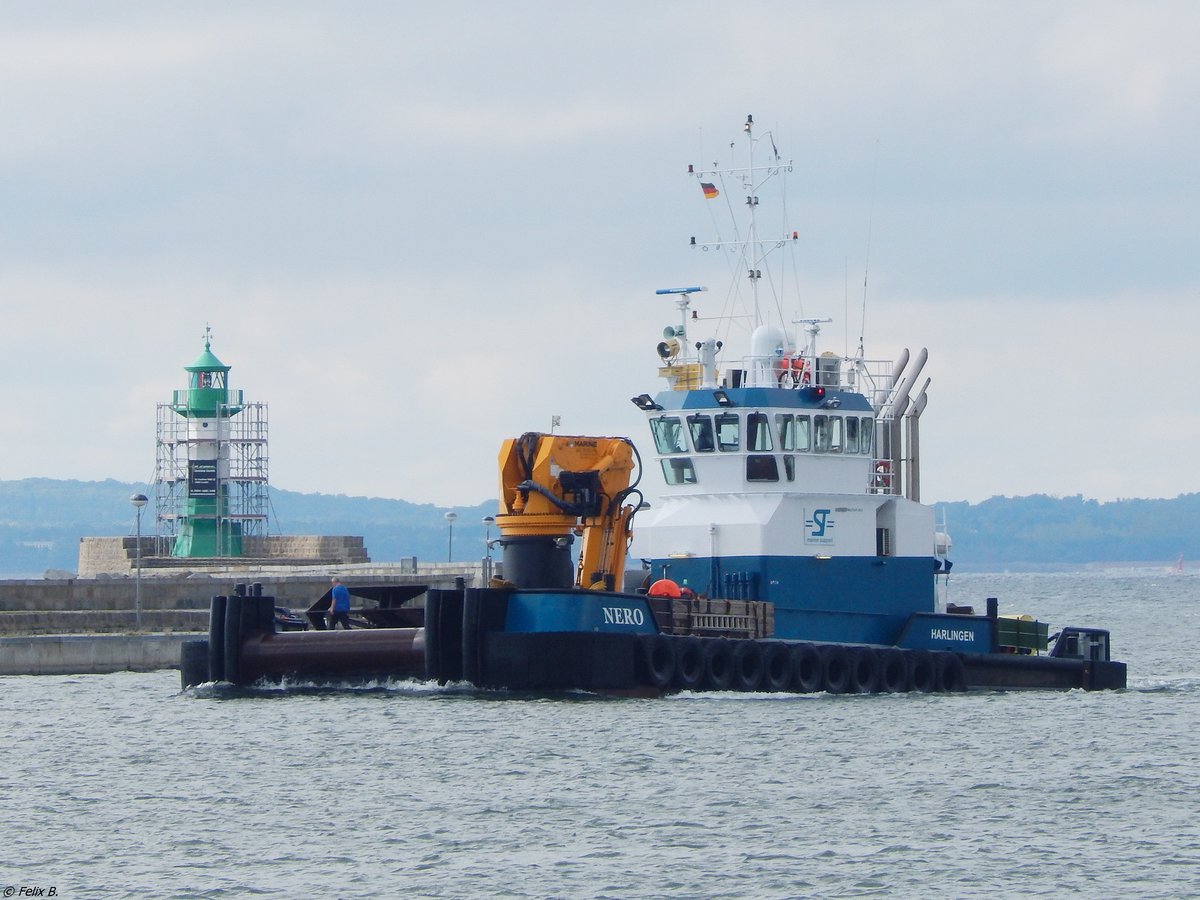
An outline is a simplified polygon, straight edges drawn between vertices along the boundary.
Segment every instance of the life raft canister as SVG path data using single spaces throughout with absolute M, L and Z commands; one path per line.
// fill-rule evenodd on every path
M 647 592 L 648 596 L 657 597 L 680 598 L 682 595 L 679 585 L 669 579 L 664 578 L 656 581 L 652 584 Z
M 809 382 L 810 378 L 809 370 L 804 357 L 785 355 L 776 363 L 777 376 L 781 385 L 785 384 L 789 379 L 793 385 L 797 385 Z

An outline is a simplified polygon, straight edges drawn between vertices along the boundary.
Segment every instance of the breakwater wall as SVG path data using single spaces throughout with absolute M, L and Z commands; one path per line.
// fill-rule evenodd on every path
M 0 582 L 0 635 L 72 634 L 83 633 L 96 634 L 136 631 L 138 622 L 137 607 L 140 593 L 141 613 L 141 630 L 151 632 L 202 631 L 207 629 L 208 613 L 213 595 L 233 593 L 234 584 L 245 579 L 193 575 L 178 577 L 142 577 L 139 590 L 136 578 L 119 577 L 84 579 L 43 579 Z M 328 576 L 259 579 L 264 585 L 264 592 L 277 597 L 280 605 L 307 608 L 329 587 Z
M 77 571 L 80 577 L 87 578 L 108 574 L 133 574 L 139 562 L 143 570 L 168 569 L 192 571 L 203 571 L 223 565 L 244 568 L 256 562 L 260 564 L 284 563 L 291 566 L 303 565 L 337 567 L 370 563 L 362 536 L 301 535 L 297 536 L 247 536 L 243 539 L 244 557 L 235 559 L 211 560 L 170 556 L 170 544 L 154 536 L 141 537 L 140 547 L 136 537 L 83 537 L 80 542 Z
M 244 570 L 213 574 L 190 573 L 143 575 L 139 589 L 136 577 L 114 576 L 87 578 L 0 580 L 0 636 L 15 635 L 131 632 L 137 630 L 137 601 L 140 593 L 141 632 L 206 631 L 212 596 L 233 594 L 236 583 L 261 583 L 263 595 L 274 597 L 277 605 L 303 612 L 329 589 L 329 570 L 299 573 L 292 569 L 267 567 L 251 571 Z M 457 564 L 423 565 L 415 571 L 409 567 L 377 565 L 339 568 L 338 572 L 348 585 L 419 584 L 435 587 L 452 587 L 459 576 L 472 586 L 480 576 L 480 565 Z

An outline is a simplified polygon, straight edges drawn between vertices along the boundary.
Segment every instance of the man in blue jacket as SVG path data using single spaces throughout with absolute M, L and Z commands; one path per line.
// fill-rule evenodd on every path
M 332 578 L 331 601 L 329 620 L 329 630 L 335 630 L 339 621 L 345 630 L 349 630 L 350 626 L 348 614 L 350 609 L 350 594 L 348 590 L 341 582 L 337 576 Z

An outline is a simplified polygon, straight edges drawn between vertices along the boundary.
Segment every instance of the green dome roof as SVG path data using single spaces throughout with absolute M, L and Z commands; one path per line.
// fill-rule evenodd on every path
M 184 367 L 187 372 L 228 372 L 231 367 L 225 365 L 211 352 L 209 330 L 206 326 L 205 347 L 203 352 L 192 365 Z
M 205 350 L 192 365 L 184 367 L 186 371 L 193 372 L 207 371 L 211 372 L 220 371 L 228 372 L 231 367 L 224 365 L 206 346 Z

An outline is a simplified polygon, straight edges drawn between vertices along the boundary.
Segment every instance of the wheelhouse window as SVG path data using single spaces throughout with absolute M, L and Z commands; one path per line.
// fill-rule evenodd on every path
M 806 414 L 796 416 L 795 427 L 796 433 L 794 449 L 801 452 L 809 452 L 812 448 L 812 424 L 811 417 Z
M 697 452 L 712 452 L 715 448 L 713 426 L 711 417 L 707 415 L 694 415 L 687 418 L 688 428 L 690 432 L 693 446 Z
M 821 414 L 813 417 L 813 448 L 816 453 L 828 453 L 831 445 L 831 436 L 829 422 L 830 416 Z
M 829 452 L 834 453 L 842 453 L 844 448 L 844 419 L 840 416 L 830 416 L 829 427 L 830 425 L 830 443 Z
M 687 452 L 687 448 L 680 419 L 676 417 L 663 417 L 649 420 L 658 454 L 670 454 Z
M 775 455 L 747 455 L 746 477 L 748 482 L 779 482 L 779 477 L 777 461 Z
M 776 428 L 780 449 L 786 451 L 792 451 L 796 449 L 796 418 L 790 414 L 776 414 Z
M 873 455 L 874 422 L 871 417 L 864 417 L 861 419 L 860 434 L 860 452 L 865 455 Z
M 725 452 L 738 451 L 740 446 L 740 424 L 738 415 L 734 413 L 722 413 L 715 417 L 717 444 L 719 450 Z
M 814 418 L 814 450 L 818 453 L 842 453 L 844 444 L 843 420 L 841 416 L 817 415 Z
M 665 481 L 669 485 L 696 484 L 696 477 L 694 468 L 690 458 L 677 458 L 664 459 L 660 461 Z
M 768 416 L 761 413 L 751 413 L 747 418 L 747 442 L 746 449 L 750 451 L 772 451 L 773 447 Z
M 857 454 L 859 451 L 859 418 L 850 416 L 845 418 L 845 453 L 850 454 Z
M 783 458 L 785 473 L 787 481 L 791 482 L 795 480 L 795 456 L 786 453 Z

